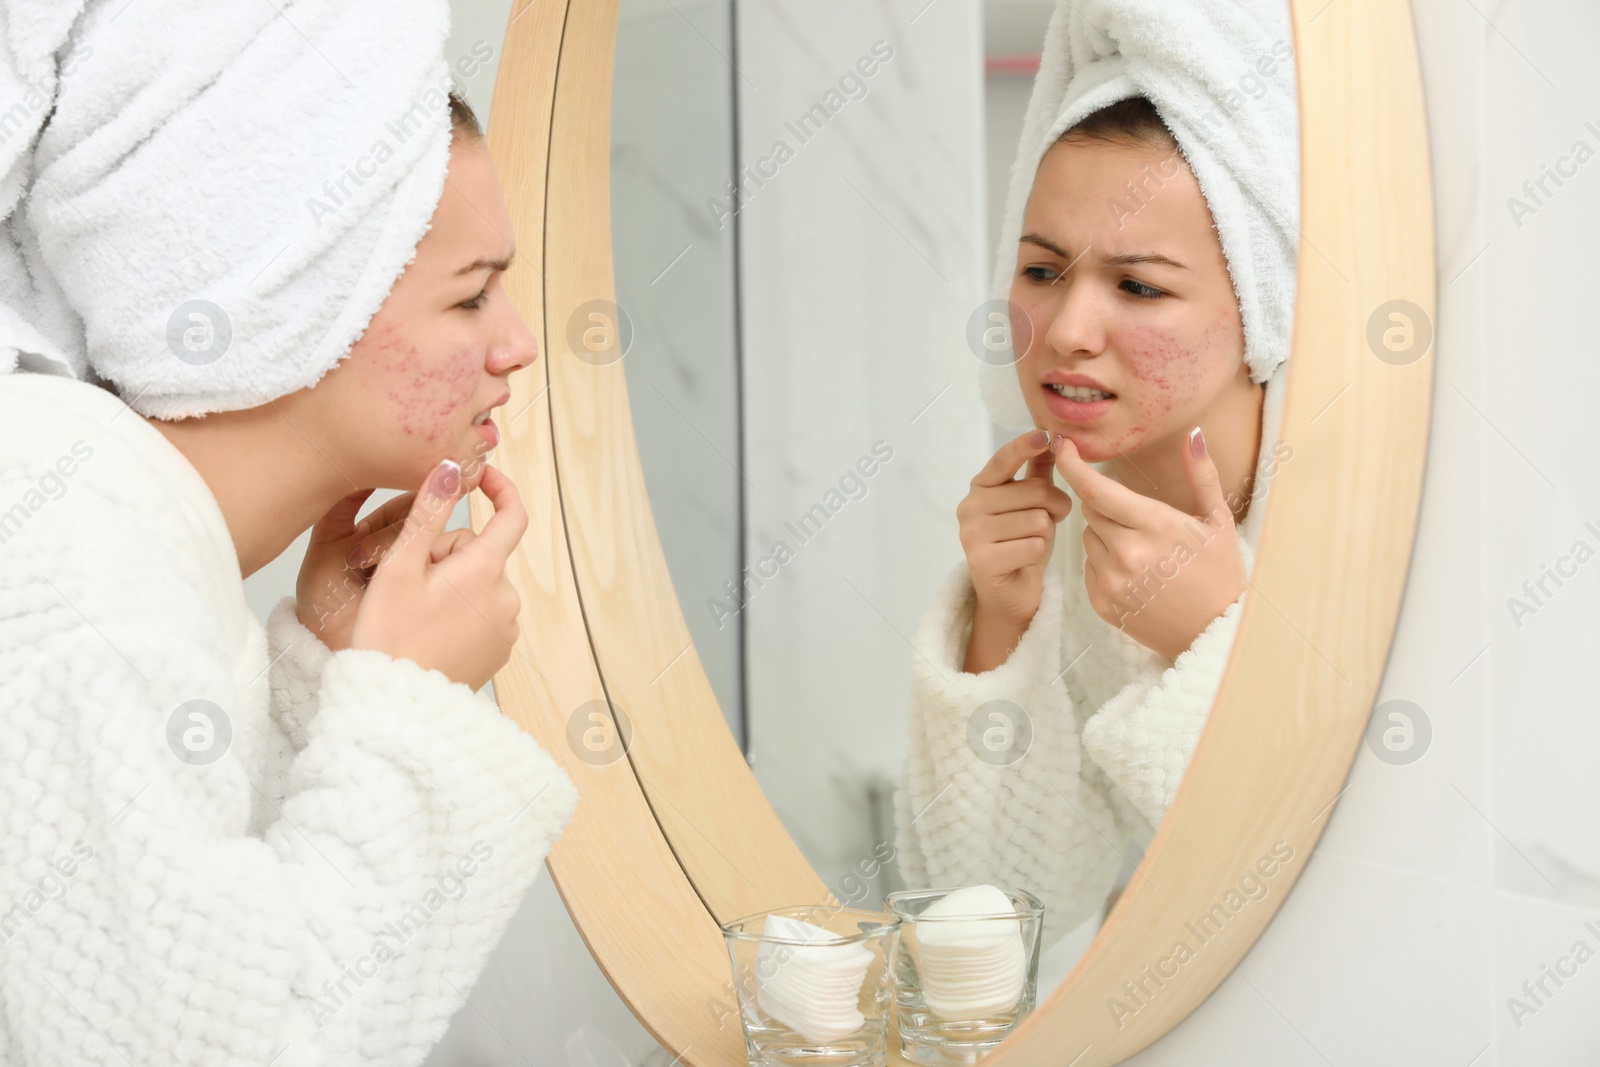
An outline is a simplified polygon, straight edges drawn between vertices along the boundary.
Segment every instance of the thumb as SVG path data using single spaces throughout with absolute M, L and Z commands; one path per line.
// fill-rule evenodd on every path
M 1232 512 L 1227 503 L 1220 482 L 1220 476 L 1208 451 L 1202 429 L 1197 425 L 1188 436 L 1183 459 L 1183 467 L 1194 501 L 1194 514 L 1208 522 L 1232 521 Z
M 431 562 L 438 563 L 475 539 L 475 532 L 470 527 L 456 529 L 447 531 L 435 541 L 431 547 L 430 554 Z
M 415 568 L 420 571 L 428 560 L 433 543 L 444 531 L 464 484 L 460 465 L 446 458 L 432 470 L 428 479 L 418 491 L 395 543 L 385 555 L 383 563 Z

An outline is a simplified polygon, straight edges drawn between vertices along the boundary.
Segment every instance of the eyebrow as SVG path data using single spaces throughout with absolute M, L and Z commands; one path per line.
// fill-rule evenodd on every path
M 456 272 L 457 276 L 463 275 L 487 268 L 493 272 L 505 272 L 517 254 L 514 245 L 505 257 L 498 259 L 479 257 Z
M 1143 263 L 1151 263 L 1167 265 L 1180 269 L 1189 270 L 1187 266 L 1162 254 L 1150 251 L 1138 251 L 1113 255 L 1103 254 L 1098 258 L 1103 265 L 1116 266 Z M 1019 239 L 1019 243 L 1030 243 L 1038 245 L 1061 257 L 1075 262 L 1074 257 L 1053 242 L 1036 233 L 1026 233 Z

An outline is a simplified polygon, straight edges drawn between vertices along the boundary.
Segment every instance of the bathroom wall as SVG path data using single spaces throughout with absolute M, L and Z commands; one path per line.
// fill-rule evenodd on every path
M 1422 518 L 1400 625 L 1378 702 L 1409 701 L 1426 717 L 1431 734 L 1413 763 L 1386 762 L 1364 747 L 1306 872 L 1255 949 L 1193 1016 L 1129 1063 L 1150 1067 L 1207 1064 L 1571 1067 L 1600 1063 L 1600 773 L 1600 722 L 1589 664 L 1600 635 L 1600 478 L 1590 405 L 1600 389 L 1591 323 L 1593 259 L 1573 236 L 1600 232 L 1600 74 L 1592 60 L 1600 9 L 1573 1 L 1531 9 L 1415 0 L 1435 181 L 1439 255 L 1438 367 Z M 944 41 L 973 21 L 973 0 L 938 0 L 928 8 L 831 10 L 826 36 L 804 31 L 801 5 L 740 5 L 740 54 L 753 56 L 742 160 L 761 147 L 755 115 L 786 116 L 876 37 L 896 33 L 897 57 L 884 72 L 934 92 L 937 114 L 841 113 L 809 158 L 837 151 L 858 165 L 856 187 L 807 191 L 803 153 L 749 204 L 745 269 L 759 261 L 763 278 L 743 278 L 768 320 L 749 327 L 777 339 L 789 328 L 807 341 L 780 350 L 793 361 L 857 342 L 877 322 L 916 323 L 939 312 L 914 301 L 937 284 L 921 254 L 958 279 L 981 279 L 991 250 L 980 240 L 984 182 L 959 178 L 982 165 L 955 148 L 983 144 L 976 83 L 916 58 L 920 33 Z M 671 1064 L 617 999 L 583 948 L 546 876 L 539 879 L 430 1066 Z M 864 286 L 892 274 L 873 318 L 848 311 L 836 338 L 782 302 L 786 286 L 803 292 L 828 273 L 856 273 Z M 754 213 L 787 197 L 811 204 L 803 225 L 859 230 L 860 261 L 816 260 L 803 234 Z M 458 53 L 478 35 L 497 44 L 510 4 L 459 1 Z M 291 589 L 302 545 L 248 584 L 258 612 Z M 950 177 L 908 177 L 897 154 L 948 145 Z M 930 218 L 917 197 L 945 197 L 962 181 L 971 200 L 961 216 Z M 914 612 L 911 589 L 874 584 L 870 596 L 891 615 Z M 717 65 L 714 11 L 681 2 L 682 16 L 708 36 L 706 63 Z M 913 107 L 918 96 L 884 80 L 862 104 Z M 884 623 L 865 603 L 847 620 L 854 632 Z M 493 69 L 467 89 L 485 115 Z M 897 351 L 892 331 L 882 331 L 869 349 Z M 905 644 L 891 637 L 883 655 L 904 656 Z M 836 445 L 843 457 L 857 442 L 847 432 Z M 871 537 L 865 521 L 847 540 Z
M 747 610 L 749 756 L 755 775 L 783 823 L 826 883 L 833 887 L 892 841 L 891 793 L 906 751 L 906 708 L 915 658 L 910 644 L 932 588 L 961 558 L 954 507 L 991 451 L 986 415 L 970 383 L 975 360 L 965 337 L 967 318 L 985 298 L 989 271 L 983 220 L 981 5 L 975 0 L 868 6 L 850 0 L 739 4 L 737 48 L 741 157 L 759 178 L 740 214 L 746 472 L 754 486 L 747 496 L 747 555 L 754 563 L 792 553 L 752 595 Z M 887 889 L 892 867 L 872 888 Z
M 611 126 L 611 199 L 616 301 L 632 322 L 632 342 L 623 362 L 636 437 L 655 524 L 691 637 L 731 731 L 742 743 L 745 737 L 745 619 L 723 588 L 742 568 L 743 504 L 753 489 L 741 446 L 735 245 L 738 231 L 723 194 L 735 151 L 734 72 L 707 43 L 729 38 L 733 0 L 621 0 Z

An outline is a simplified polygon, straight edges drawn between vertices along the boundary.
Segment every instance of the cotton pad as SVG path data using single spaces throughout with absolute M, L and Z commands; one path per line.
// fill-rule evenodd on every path
M 971 1021 L 1015 1010 L 1025 986 L 1028 955 L 1015 905 L 1004 891 L 989 884 L 956 889 L 925 909 L 915 923 L 914 952 L 926 1006 L 936 1016 L 946 1021 Z
M 757 999 L 762 1010 L 809 1041 L 824 1044 L 847 1038 L 861 1029 L 866 1021 L 858 1006 L 860 991 L 875 954 L 861 942 L 849 942 L 825 928 L 773 913 L 764 919 L 764 936 L 812 943 L 800 945 L 763 941 L 758 948 L 756 967 Z

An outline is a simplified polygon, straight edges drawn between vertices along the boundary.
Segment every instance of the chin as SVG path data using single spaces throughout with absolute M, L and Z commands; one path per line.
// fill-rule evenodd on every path
M 1057 428 L 1053 432 L 1060 432 L 1075 444 L 1080 457 L 1087 462 L 1098 463 L 1117 458 L 1120 454 L 1113 446 L 1111 440 L 1092 429 L 1087 429 L 1081 426 L 1071 426 L 1063 429 Z
M 1081 457 L 1090 462 L 1100 462 L 1107 458 L 1115 457 L 1117 453 L 1109 444 L 1116 436 L 1106 434 L 1092 426 L 1063 420 L 1042 407 L 1037 409 L 1030 405 L 1030 410 L 1035 426 L 1056 435 L 1064 436 L 1075 444 Z
M 397 489 L 420 491 L 424 489 L 439 463 L 448 456 L 444 454 L 419 454 L 409 459 L 403 469 L 396 469 L 392 471 L 393 480 L 387 484 Z M 447 458 L 456 458 L 453 454 Z M 467 471 L 463 467 L 463 476 Z
M 1149 444 L 1152 438 L 1142 431 L 1131 436 L 1126 427 L 1110 426 L 1086 426 L 1079 424 L 1070 424 L 1052 419 L 1045 424 L 1046 428 L 1063 435 L 1074 442 L 1081 457 L 1089 463 L 1099 463 L 1122 458 L 1132 457 Z
M 454 457 L 461 466 L 464 476 L 475 482 L 481 475 L 482 469 L 487 463 L 492 462 L 493 451 L 483 448 L 483 441 L 475 441 L 473 447 L 468 448 L 463 454 Z

